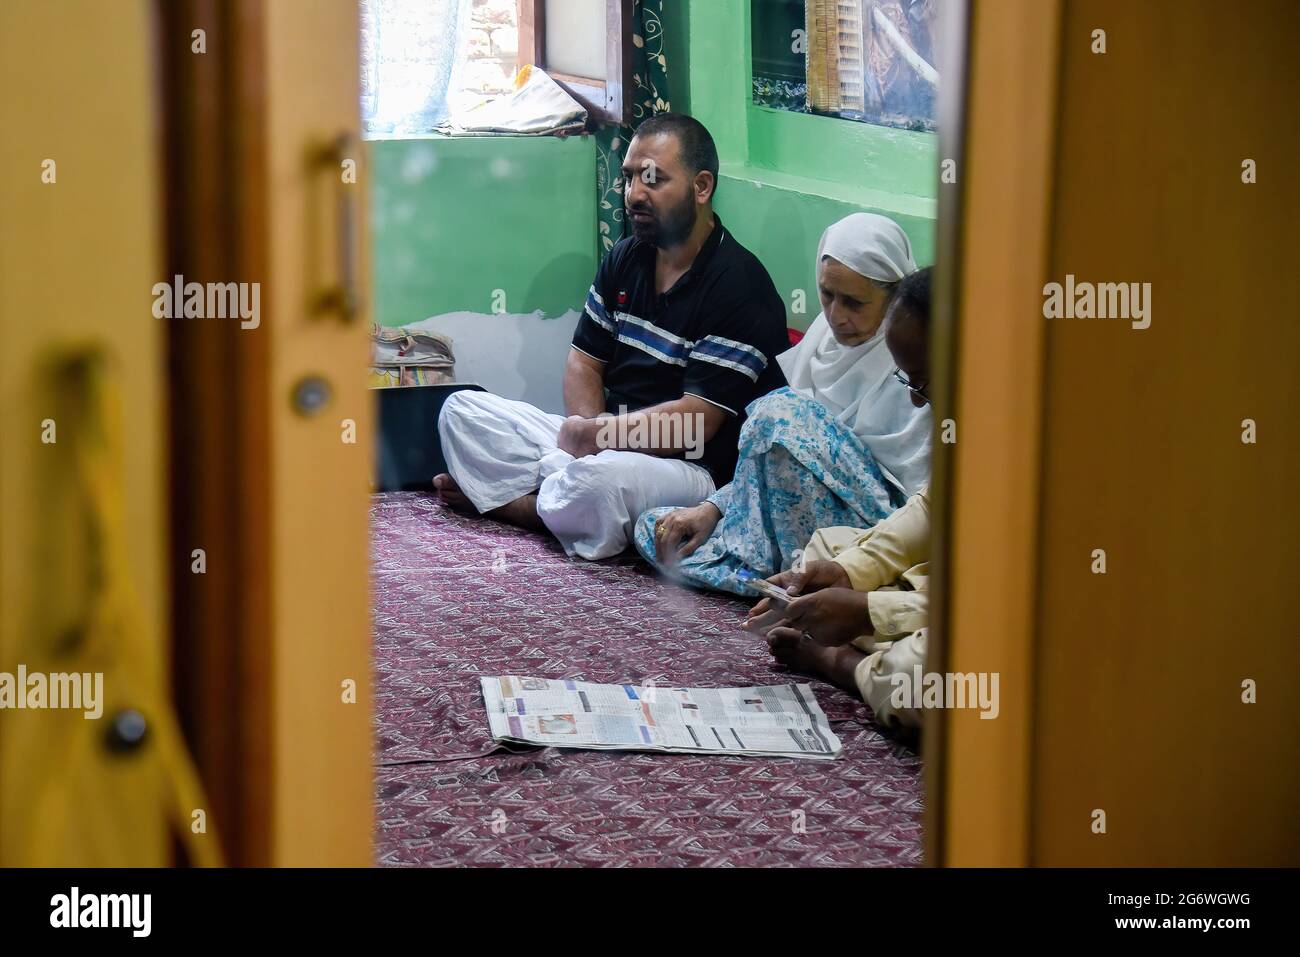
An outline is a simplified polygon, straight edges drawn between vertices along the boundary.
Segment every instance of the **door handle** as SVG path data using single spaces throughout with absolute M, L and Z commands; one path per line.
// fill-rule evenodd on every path
M 359 302 L 355 243 L 357 232 L 356 215 L 357 203 L 341 172 L 342 163 L 348 159 L 354 159 L 356 140 L 352 133 L 340 133 L 331 143 L 315 150 L 313 168 L 315 175 L 324 174 L 333 178 L 336 207 L 335 266 L 337 273 L 335 283 L 319 291 L 311 300 L 312 313 L 336 313 L 345 324 L 354 321 L 359 313 Z

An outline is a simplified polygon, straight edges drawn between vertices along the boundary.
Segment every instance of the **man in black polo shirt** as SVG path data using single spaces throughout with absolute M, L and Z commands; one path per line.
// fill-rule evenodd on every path
M 695 505 L 732 478 L 744 409 L 752 400 L 785 383 L 774 356 L 788 347 L 783 303 L 763 265 L 728 232 L 711 208 L 719 166 L 713 138 L 697 120 L 676 113 L 646 119 L 629 145 L 622 171 L 626 209 L 634 234 L 617 243 L 601 263 L 577 327 L 566 364 L 563 387 L 567 418 L 485 393 L 461 391 L 448 398 L 438 425 L 449 472 L 434 479 L 445 502 L 530 528 L 550 530 L 570 554 L 596 560 L 624 550 L 638 515 L 654 507 Z

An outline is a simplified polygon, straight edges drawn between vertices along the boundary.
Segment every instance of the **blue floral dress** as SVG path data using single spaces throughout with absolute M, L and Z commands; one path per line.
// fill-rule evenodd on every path
M 633 532 L 636 548 L 647 561 L 688 585 L 750 596 L 754 594 L 737 576 L 745 568 L 764 577 L 789 569 L 816 529 L 831 526 L 872 527 L 904 502 L 904 495 L 886 479 L 866 446 L 854 433 L 836 421 L 821 403 L 803 397 L 786 387 L 759 398 L 747 407 L 747 418 L 739 437 L 739 458 L 733 481 L 708 498 L 723 514 L 710 539 L 668 571 L 656 559 L 653 533 L 656 519 L 674 509 L 662 507 L 642 513 Z

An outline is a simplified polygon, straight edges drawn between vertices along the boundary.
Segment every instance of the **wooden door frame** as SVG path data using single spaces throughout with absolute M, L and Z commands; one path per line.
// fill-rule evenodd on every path
M 373 787 L 372 688 L 367 563 L 368 494 L 373 450 L 372 396 L 365 386 L 368 309 L 364 214 L 366 152 L 360 141 L 359 16 L 355 3 L 317 5 L 311 0 L 158 0 L 155 7 L 163 110 L 168 273 L 190 281 L 258 284 L 260 307 L 255 321 L 183 320 L 168 323 L 172 449 L 173 625 L 176 698 L 229 864 L 355 867 L 372 863 Z M 206 551 L 206 572 L 192 573 L 193 549 Z M 191 36 L 206 30 L 206 51 L 193 50 Z
M 172 594 L 173 686 L 177 709 L 211 804 L 208 815 L 220 836 L 227 864 L 264 866 L 272 861 L 269 809 L 272 797 L 270 672 L 272 651 L 270 501 L 264 466 L 270 458 L 268 326 L 246 330 L 238 323 L 197 320 L 167 323 Z M 265 164 L 266 140 L 263 0 L 154 0 L 159 96 L 162 112 L 161 163 L 165 179 L 165 275 L 203 281 L 265 281 L 268 273 Z M 206 571 L 193 573 L 193 550 L 203 548 Z M 205 53 L 194 53 L 192 32 L 205 30 Z
M 941 422 L 954 415 L 958 308 L 962 182 L 946 183 L 941 169 L 937 205 L 934 280 L 931 329 L 931 406 L 935 420 Z M 951 0 L 941 20 L 941 48 L 947 52 L 947 62 L 937 64 L 942 78 L 937 105 L 940 162 L 953 161 L 958 169 L 965 169 L 965 122 L 969 61 L 971 0 Z M 946 605 L 945 596 L 951 575 L 948 568 L 948 526 L 951 519 L 951 491 L 953 460 L 949 444 L 936 444 L 932 460 L 931 499 L 933 560 L 932 565 L 931 632 L 939 638 Z M 922 755 L 925 804 L 923 815 L 923 849 L 925 864 L 935 867 L 942 862 L 944 847 L 944 723 L 931 713 L 923 717 Z M 931 641 L 928 650 L 929 667 L 938 671 L 945 658 L 942 641 Z
M 1001 709 L 996 720 L 982 720 L 975 710 L 932 710 L 926 715 L 927 861 L 940 865 L 1019 866 L 1031 863 L 1030 770 L 1043 410 L 1044 329 L 1042 287 L 1049 263 L 1062 0 L 976 0 L 971 4 L 957 186 L 941 188 L 937 364 L 936 419 L 953 419 L 958 441 L 938 447 L 936 458 L 936 636 L 926 670 L 938 672 L 999 672 Z

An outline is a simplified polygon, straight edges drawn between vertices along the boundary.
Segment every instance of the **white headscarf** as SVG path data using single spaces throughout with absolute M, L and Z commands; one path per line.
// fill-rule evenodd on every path
M 868 341 L 847 348 L 836 341 L 824 314 L 819 314 L 799 344 L 776 357 L 792 390 L 827 407 L 838 421 L 862 439 L 887 477 L 909 497 L 927 484 L 930 475 L 931 415 L 929 404 L 919 409 L 912 404 L 908 389 L 892 376 L 896 365 L 885 343 L 884 324 Z M 816 266 L 828 255 L 864 277 L 891 284 L 916 271 L 909 240 L 899 225 L 885 216 L 857 212 L 830 226 L 823 235 L 817 253 Z

